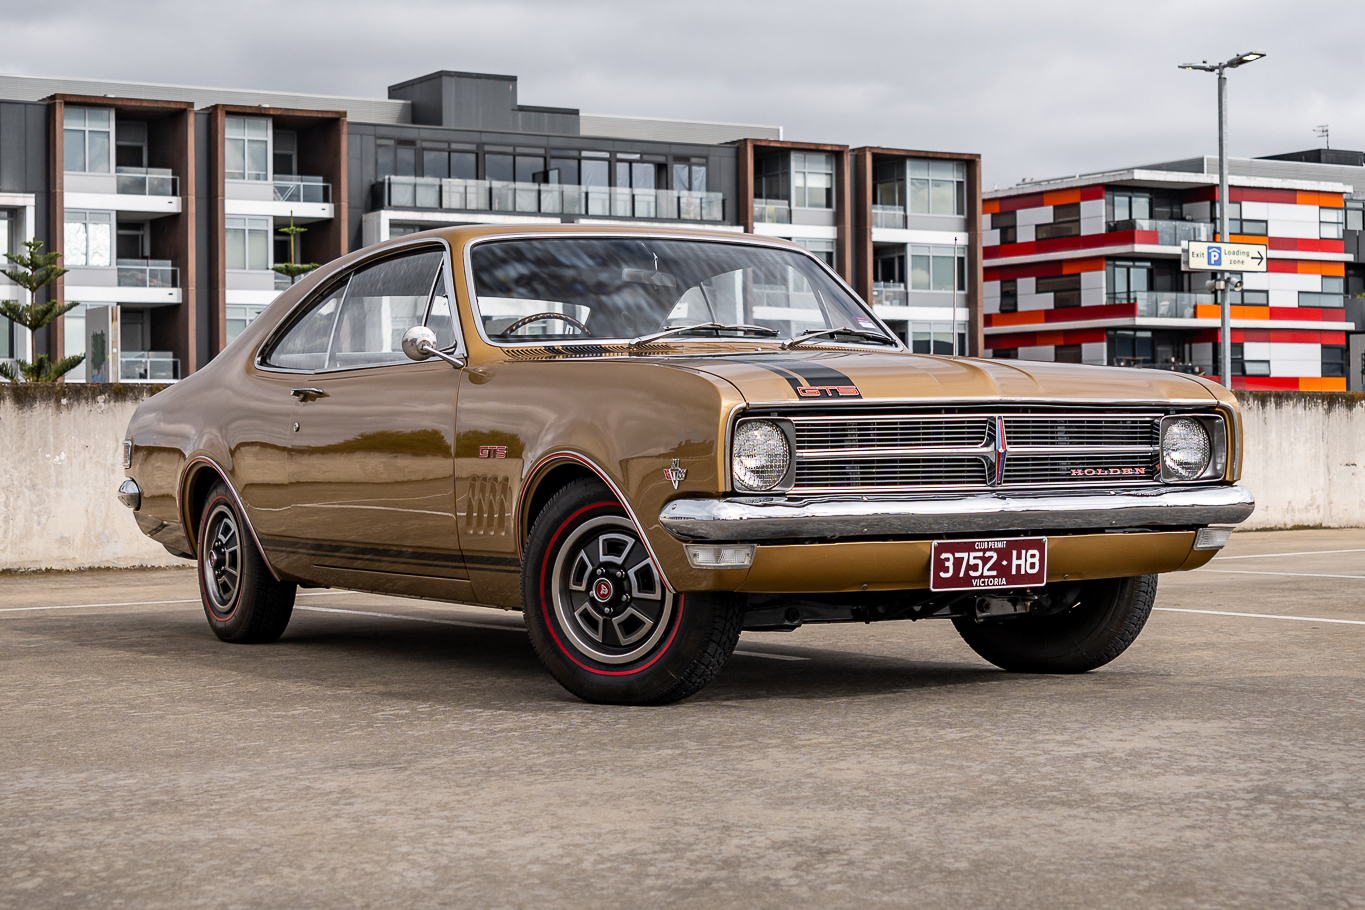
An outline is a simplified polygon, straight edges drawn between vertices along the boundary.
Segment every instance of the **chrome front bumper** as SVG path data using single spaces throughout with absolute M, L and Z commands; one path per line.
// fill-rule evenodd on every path
M 1008 494 L 1000 493 L 926 499 L 875 499 L 846 497 L 686 499 L 671 501 L 660 513 L 660 524 L 679 540 L 756 541 L 797 538 L 877 537 L 1020 531 L 1077 531 L 1091 529 L 1142 527 L 1184 527 L 1239 523 L 1254 510 L 1254 499 L 1246 488 L 1234 486 L 1168 488 L 1086 495 Z

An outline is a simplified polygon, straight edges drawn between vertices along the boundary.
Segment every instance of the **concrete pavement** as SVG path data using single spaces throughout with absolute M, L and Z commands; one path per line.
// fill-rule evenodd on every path
M 305 592 L 286 637 L 274 646 L 226 646 L 207 630 L 191 571 L 151 570 L 0 577 L 0 908 L 149 907 L 1047 907 L 1365 907 L 1365 530 L 1241 533 L 1206 570 L 1162 578 L 1155 614 L 1133 648 L 1112 665 L 1082 677 L 1006 675 L 975 657 L 946 622 L 807 627 L 794 633 L 746 633 L 723 676 L 692 700 L 664 709 L 599 708 L 570 698 L 539 665 L 514 614 L 341 592 Z

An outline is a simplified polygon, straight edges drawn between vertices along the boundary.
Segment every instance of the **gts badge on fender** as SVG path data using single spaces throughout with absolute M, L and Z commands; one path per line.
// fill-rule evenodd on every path
M 663 471 L 665 478 L 671 482 L 674 489 L 677 490 L 681 482 L 686 478 L 687 470 L 680 467 L 680 459 L 673 459 L 671 466 Z
M 823 397 L 837 398 L 842 397 L 861 397 L 859 390 L 853 385 L 837 385 L 835 386 L 795 386 L 795 390 L 799 396 L 804 398 Z

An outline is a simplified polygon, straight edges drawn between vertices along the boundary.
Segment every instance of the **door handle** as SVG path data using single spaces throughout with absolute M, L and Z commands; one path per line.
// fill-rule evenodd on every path
M 328 393 L 321 389 L 315 387 L 293 388 L 290 393 L 301 402 L 307 402 L 322 398 L 328 397 Z

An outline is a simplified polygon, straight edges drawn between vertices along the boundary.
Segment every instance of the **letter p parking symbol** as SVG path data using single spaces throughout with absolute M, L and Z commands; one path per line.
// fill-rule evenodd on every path
M 1207 249 L 1207 262 L 1209 266 L 1222 266 L 1222 251 L 1221 247 L 1211 245 Z

